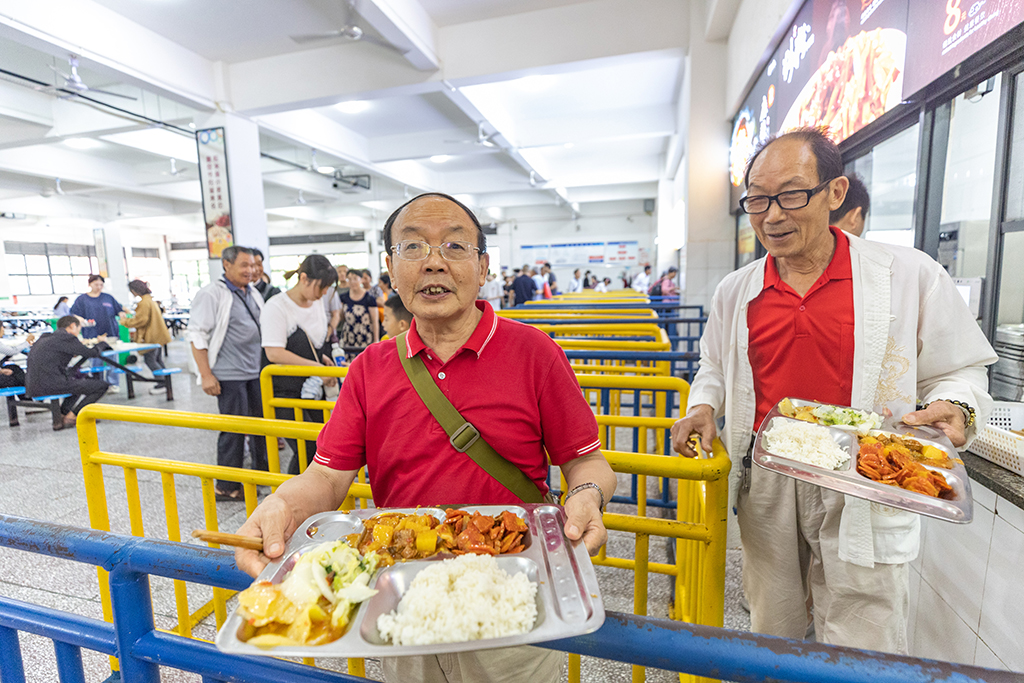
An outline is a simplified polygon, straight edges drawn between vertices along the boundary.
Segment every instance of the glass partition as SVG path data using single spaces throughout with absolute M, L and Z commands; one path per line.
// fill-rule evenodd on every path
M 938 260 L 952 276 L 964 278 L 986 276 L 998 128 L 1000 79 L 998 75 L 952 100 L 945 167 L 938 253 Z
M 1005 221 L 1013 221 L 1024 220 L 1024 72 L 1017 74 L 1015 81 L 1015 103 L 1012 115 L 1013 129 L 1010 135 L 1008 181 L 1006 186 Z
M 863 237 L 868 240 L 911 247 L 915 244 L 914 206 L 917 172 L 919 125 L 915 124 L 911 127 L 877 145 L 867 154 L 858 158 L 847 164 L 845 171 L 860 174 L 867 188 L 870 199 L 870 209 L 866 218 Z

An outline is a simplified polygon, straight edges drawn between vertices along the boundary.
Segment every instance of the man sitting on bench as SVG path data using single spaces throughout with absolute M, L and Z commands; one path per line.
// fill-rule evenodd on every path
M 72 394 L 61 403 L 62 424 L 54 424 L 53 429 L 58 430 L 74 426 L 77 413 L 86 406 L 99 400 L 106 392 L 109 386 L 105 380 L 93 378 L 78 378 L 69 367 L 70 361 L 77 356 L 84 358 L 98 358 L 102 352 L 111 348 L 105 341 L 100 341 L 92 348 L 85 346 L 77 337 L 81 327 L 80 318 L 70 315 L 58 319 L 56 332 L 42 336 L 34 343 L 28 356 L 26 393 L 29 397 L 59 394 Z
M 30 333 L 24 341 L 16 345 L 9 345 L 0 341 L 0 388 L 22 387 L 25 386 L 25 374 L 21 367 L 12 363 L 7 363 L 8 359 L 28 349 L 34 340 L 35 336 Z

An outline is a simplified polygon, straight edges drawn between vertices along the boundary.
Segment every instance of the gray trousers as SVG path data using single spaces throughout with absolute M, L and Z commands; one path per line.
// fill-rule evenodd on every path
M 563 669 L 567 660 L 565 652 L 528 646 L 512 647 L 432 656 L 387 657 L 381 660 L 386 682 L 391 683 L 557 683 L 561 680 Z
M 844 495 L 756 467 L 751 470 L 751 489 L 739 493 L 738 514 L 743 550 L 743 585 L 751 610 L 752 631 L 795 639 L 805 638 L 812 607 L 817 642 L 902 654 L 908 654 L 909 569 L 907 564 L 876 564 L 870 569 L 839 560 L 838 539 Z

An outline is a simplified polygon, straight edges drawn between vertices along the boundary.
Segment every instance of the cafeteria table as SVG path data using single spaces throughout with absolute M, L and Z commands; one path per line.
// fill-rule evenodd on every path
M 49 315 L 20 315 L 16 316 L 6 315 L 0 316 L 0 327 L 5 326 L 27 333 L 42 325 L 47 325 L 53 328 L 57 318 L 51 314 Z
M 168 387 L 167 400 L 173 400 L 173 393 L 170 389 L 171 376 L 148 378 L 121 364 L 116 359 L 120 354 L 138 352 L 161 348 L 160 344 L 152 344 L 128 342 L 130 343 L 119 343 L 111 349 L 101 353 L 101 360 L 119 369 L 124 373 L 126 379 L 128 399 L 135 398 L 134 382 L 159 383 L 165 382 Z
M 165 323 L 170 329 L 173 338 L 176 338 L 184 328 L 187 328 L 189 319 L 189 314 L 173 313 L 171 314 L 164 314 L 163 316 Z

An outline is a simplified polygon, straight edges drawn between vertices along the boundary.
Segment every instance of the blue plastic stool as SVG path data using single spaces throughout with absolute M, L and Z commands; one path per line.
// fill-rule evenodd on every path
M 152 373 L 154 377 L 164 377 L 166 389 L 166 401 L 173 401 L 172 379 L 172 375 L 182 372 L 181 368 L 173 367 L 154 370 Z
M 14 387 L 10 388 L 0 389 L 0 396 L 5 396 L 7 400 L 9 424 L 12 428 L 20 425 L 17 409 L 21 407 L 49 407 L 53 420 L 53 426 L 58 429 L 63 423 L 63 416 L 60 410 L 60 402 L 72 394 L 58 394 L 32 397 L 31 400 L 18 400 L 17 396 L 25 395 L 25 387 Z

